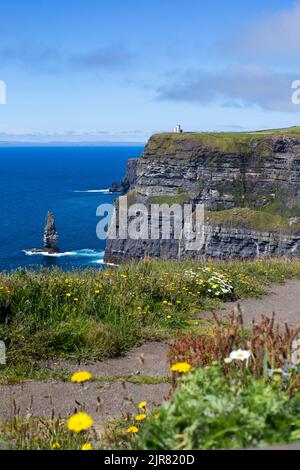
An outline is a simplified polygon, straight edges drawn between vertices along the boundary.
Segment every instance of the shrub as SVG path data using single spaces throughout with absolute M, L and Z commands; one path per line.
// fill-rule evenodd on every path
M 300 394 L 297 393 L 290 397 L 286 392 L 280 390 L 273 384 L 268 384 L 261 380 L 256 380 L 250 377 L 246 385 L 237 378 L 225 378 L 221 366 L 214 366 L 195 370 L 184 377 L 180 385 L 175 391 L 170 401 L 164 402 L 159 411 L 158 419 L 150 417 L 143 425 L 135 438 L 130 442 L 130 446 L 135 449 L 154 450 L 186 450 L 229 449 L 248 448 L 278 443 L 289 443 L 300 439 Z
M 93 430 L 79 433 L 70 433 L 64 420 L 54 417 L 50 420 L 39 418 L 21 418 L 16 416 L 14 419 L 3 422 L 0 422 L 0 448 L 6 450 L 81 450 L 84 444 L 94 441 L 96 436 Z
M 215 323 L 210 334 L 197 333 L 178 333 L 176 338 L 170 346 L 169 357 L 170 364 L 185 361 L 189 363 L 194 367 L 198 367 L 209 365 L 218 360 L 222 362 L 228 357 L 233 349 L 247 349 L 251 351 L 251 359 L 249 365 L 253 373 L 257 378 L 266 375 L 267 366 L 271 369 L 280 368 L 290 362 L 293 342 L 300 332 L 300 328 L 292 329 L 286 324 L 284 329 L 280 329 L 280 325 L 275 322 L 275 314 L 270 318 L 262 315 L 260 322 L 252 324 L 252 328 L 248 331 L 243 328 L 243 319 L 240 310 L 236 312 L 231 312 L 225 320 L 214 314 Z
M 171 365 L 178 362 L 188 362 L 194 367 L 201 367 L 209 365 L 214 361 L 218 359 L 218 353 L 215 339 L 204 334 L 196 334 L 194 331 L 186 334 L 178 333 L 176 338 L 170 346 L 169 353 L 169 361 Z

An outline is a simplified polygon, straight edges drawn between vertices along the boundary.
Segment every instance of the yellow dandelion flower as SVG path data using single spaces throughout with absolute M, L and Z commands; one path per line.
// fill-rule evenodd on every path
M 182 363 L 176 363 L 170 367 L 172 372 L 185 373 L 189 372 L 191 368 L 191 365 L 189 363 L 185 362 L 180 362 Z
M 97 290 L 96 289 L 95 294 L 99 294 L 100 292 L 101 291 Z
M 74 373 L 71 378 L 71 381 L 77 383 L 79 383 L 91 380 L 93 376 L 92 375 L 90 372 L 84 371 L 80 371 L 75 373 Z
M 162 413 L 156 413 L 155 416 L 155 420 L 158 420 L 160 418 L 161 414 Z
M 72 299 L 76 302 L 78 302 L 80 300 L 77 298 Z
M 129 433 L 136 433 L 140 430 L 135 426 L 130 426 L 127 430 L 126 432 Z
M 52 449 L 56 450 L 54 449 L 60 449 L 61 447 L 61 445 L 57 442 L 56 442 L 52 444 Z
M 147 417 L 147 415 L 145 414 L 140 414 L 136 416 L 135 420 L 138 421 L 142 421 L 146 419 Z
M 93 426 L 93 420 L 87 413 L 83 412 L 80 412 L 73 415 L 69 418 L 67 423 L 68 427 L 69 430 L 78 433 L 82 431 L 86 430 Z
M 138 408 L 141 409 L 146 407 L 147 406 L 147 402 L 146 401 L 142 401 L 142 402 L 138 404 Z
M 93 450 L 92 444 L 90 443 L 87 443 L 83 444 L 81 449 L 84 451 L 88 451 Z
M 68 297 L 71 297 L 71 293 L 66 293 L 67 298 Z

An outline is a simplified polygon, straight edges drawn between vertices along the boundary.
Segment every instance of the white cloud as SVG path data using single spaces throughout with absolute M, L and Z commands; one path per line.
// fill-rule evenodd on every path
M 292 102 L 292 82 L 298 77 L 294 74 L 286 73 L 277 73 L 264 67 L 253 65 L 242 65 L 238 66 L 231 66 L 221 71 L 215 72 L 211 72 L 200 70 L 190 70 L 183 74 L 177 76 L 173 82 L 166 85 L 158 90 L 158 95 L 160 99 L 174 101 L 197 102 L 203 104 L 214 102 L 218 103 L 225 107 L 235 107 L 239 108 L 257 105 L 268 110 L 291 111 L 300 111 L 300 106 L 295 106 Z
M 252 24 L 250 27 L 239 34 L 226 44 L 224 46 L 225 50 L 236 55 L 243 55 L 255 57 L 262 56 L 266 57 L 268 54 L 274 58 L 286 61 L 295 58 L 299 59 L 300 49 L 300 1 L 294 3 L 292 7 L 288 10 L 282 10 L 261 18 Z
M 92 50 L 87 50 L 83 53 L 75 52 L 64 52 L 58 48 L 46 46 L 42 44 L 37 44 L 26 41 L 23 43 L 19 43 L 3 48 L 0 47 L 0 59 L 2 67 L 10 66 L 37 71 L 45 73 L 53 72 L 57 73 L 66 72 L 74 72 L 84 70 L 101 71 L 110 72 L 130 67 L 134 61 L 134 54 L 121 45 L 111 44 L 99 47 Z

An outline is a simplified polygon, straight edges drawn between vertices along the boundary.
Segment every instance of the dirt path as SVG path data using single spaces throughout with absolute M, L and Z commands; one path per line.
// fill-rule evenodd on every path
M 66 417 L 73 413 L 77 406 L 76 401 L 85 404 L 85 408 L 93 417 L 97 425 L 101 425 L 107 418 L 119 417 L 128 412 L 135 413 L 137 404 L 145 400 L 151 405 L 160 404 L 163 399 L 169 391 L 169 384 L 164 382 L 154 384 L 143 383 L 143 378 L 154 377 L 159 382 L 159 377 L 165 378 L 169 372 L 167 360 L 168 345 L 165 343 L 149 342 L 129 353 L 126 357 L 99 362 L 82 361 L 79 365 L 78 361 L 46 361 L 43 366 L 52 370 L 66 370 L 71 373 L 80 370 L 88 370 L 96 377 L 102 377 L 101 381 L 90 382 L 82 385 L 59 381 L 30 381 L 16 385 L 0 385 L 0 418 L 8 418 L 14 415 L 14 402 L 20 416 L 38 416 L 50 418 L 53 412 L 58 416 Z M 130 377 L 140 377 L 142 383 L 130 383 Z M 117 376 L 127 376 L 129 379 L 110 381 Z M 107 375 L 107 381 L 103 377 Z M 96 406 L 100 402 L 102 406 Z
M 145 375 L 156 377 L 162 377 L 168 375 L 169 370 L 167 364 L 168 344 L 165 342 L 146 342 L 143 346 L 134 349 L 125 356 L 115 359 L 110 359 L 102 361 L 76 361 L 54 360 L 45 361 L 40 365 L 52 370 L 66 370 L 72 373 L 80 369 L 87 370 L 96 376 Z
M 21 416 L 41 416 L 50 418 L 52 413 L 66 417 L 72 413 L 77 406 L 75 401 L 84 402 L 87 410 L 94 418 L 97 426 L 101 427 L 102 423 L 108 418 L 119 417 L 123 414 L 136 411 L 135 405 L 145 400 L 150 404 L 160 404 L 170 387 L 162 379 L 161 383 L 147 383 L 147 377 L 157 378 L 155 382 L 160 382 L 159 378 L 167 377 L 169 370 L 167 359 L 168 343 L 149 342 L 142 346 L 132 351 L 126 357 L 99 362 L 83 362 L 73 361 L 49 360 L 40 365 L 47 369 L 67 371 L 71 373 L 80 370 L 88 370 L 96 377 L 102 377 L 101 381 L 90 382 L 83 387 L 69 382 L 55 381 L 31 381 L 19 385 L 7 386 L 0 386 L 0 418 L 12 416 L 15 402 Z M 253 318 L 259 319 L 262 314 L 270 315 L 275 312 L 280 322 L 287 322 L 292 325 L 300 325 L 300 280 L 292 280 L 283 285 L 272 285 L 269 294 L 260 299 L 251 299 L 225 304 L 220 313 L 224 314 L 240 304 L 244 313 L 245 324 L 250 324 Z M 130 377 L 141 377 L 141 384 L 131 383 Z M 101 410 L 97 409 L 98 401 L 102 403 Z M 116 376 L 127 376 L 121 380 Z
M 281 323 L 287 322 L 289 325 L 298 326 L 300 325 L 300 280 L 291 280 L 282 285 L 272 285 L 269 289 L 269 294 L 259 299 L 251 299 L 241 300 L 237 302 L 232 302 L 224 304 L 223 308 L 218 313 L 226 314 L 229 311 L 234 309 L 239 304 L 242 308 L 245 324 L 250 324 L 253 319 L 259 320 L 262 314 L 269 316 L 274 312 L 278 321 Z

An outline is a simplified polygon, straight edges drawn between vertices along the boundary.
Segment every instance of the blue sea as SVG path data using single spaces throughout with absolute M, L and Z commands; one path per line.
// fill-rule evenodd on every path
M 131 147 L 88 147 L 0 147 L 0 270 L 9 270 L 32 266 L 58 266 L 64 269 L 92 267 L 100 267 L 103 262 L 105 243 L 96 237 L 96 226 L 100 219 L 96 215 L 96 208 L 103 203 L 112 203 L 117 196 L 106 193 L 112 182 L 121 180 L 124 175 L 128 158 L 140 156 L 143 148 L 135 146 Z M 32 248 L 43 248 L 43 232 L 47 210 L 54 212 L 59 237 L 60 255 L 56 256 L 31 255 L 23 251 Z

